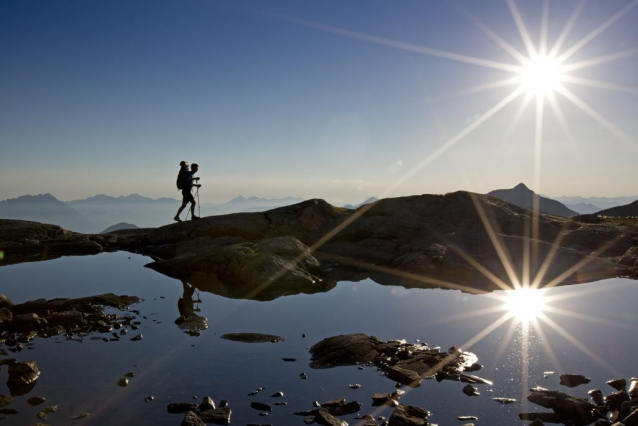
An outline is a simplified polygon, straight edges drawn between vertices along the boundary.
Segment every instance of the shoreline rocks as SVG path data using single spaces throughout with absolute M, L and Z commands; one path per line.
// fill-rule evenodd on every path
M 491 381 L 475 376 L 462 373 L 466 367 L 474 364 L 477 360 L 476 355 L 455 348 L 449 352 L 442 352 L 436 348 L 430 348 L 424 344 L 413 344 L 402 341 L 392 341 L 384 342 L 377 338 L 358 333 L 358 334 L 343 335 L 326 338 L 311 347 L 310 352 L 312 356 L 310 366 L 314 368 L 328 368 L 347 365 L 376 365 L 389 379 L 411 387 L 417 387 L 423 379 L 451 380 L 474 384 L 492 385 Z
M 314 199 L 264 212 L 205 217 L 197 221 L 172 224 L 153 229 L 120 230 L 104 235 L 86 235 L 69 232 L 55 226 L 23 221 L 0 220 L 0 250 L 4 251 L 4 259 L 0 264 L 45 259 L 64 254 L 94 254 L 99 252 L 124 250 L 151 256 L 156 260 L 149 267 L 168 276 L 185 280 L 222 295 L 268 301 L 287 294 L 330 290 L 337 281 L 371 278 L 382 284 L 402 285 L 406 287 L 446 287 L 441 281 L 471 283 L 455 287 L 467 292 L 484 292 L 499 288 L 465 260 L 465 255 L 471 256 L 497 277 L 507 282 L 507 276 L 476 208 L 483 210 L 517 270 L 521 259 L 525 230 L 532 218 L 531 212 L 490 196 L 460 191 L 443 195 L 425 195 L 383 199 L 354 211 L 333 206 L 322 200 Z M 541 259 L 552 251 L 554 260 L 545 274 L 545 282 L 550 281 L 572 266 L 586 259 L 588 263 L 570 277 L 565 277 L 564 283 L 583 282 L 632 273 L 637 253 L 638 228 L 603 220 L 599 223 L 585 223 L 558 216 L 542 214 L 539 220 L 539 238 L 533 242 Z M 617 243 L 593 258 L 592 252 L 613 239 Z M 560 232 L 564 233 L 560 248 L 553 245 Z M 404 275 L 389 274 L 387 270 L 400 270 Z M 418 278 L 425 274 L 432 279 L 425 281 Z M 309 250 L 319 242 L 318 250 Z

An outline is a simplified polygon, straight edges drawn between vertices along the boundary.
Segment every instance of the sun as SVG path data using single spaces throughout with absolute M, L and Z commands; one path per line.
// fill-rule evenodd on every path
M 559 61 L 555 58 L 547 56 L 539 56 L 528 60 L 521 69 L 519 77 L 521 87 L 531 94 L 538 95 L 550 95 L 560 88 L 565 76 L 564 71 Z
M 528 322 L 538 317 L 543 311 L 545 307 L 544 292 L 542 290 L 527 288 L 520 289 L 514 290 L 508 292 L 505 301 L 507 308 L 511 315 L 521 322 Z

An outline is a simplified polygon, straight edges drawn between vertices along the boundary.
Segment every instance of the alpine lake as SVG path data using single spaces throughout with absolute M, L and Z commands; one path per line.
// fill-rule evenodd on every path
M 453 345 L 476 355 L 482 367 L 475 374 L 494 383 L 475 385 L 481 395 L 468 397 L 461 391 L 466 384 L 458 381 L 425 379 L 416 387 L 403 386 L 401 402 L 431 411 L 430 424 L 448 425 L 465 424 L 458 416 L 476 416 L 475 425 L 518 425 L 520 412 L 548 411 L 528 402 L 529 388 L 539 386 L 586 397 L 588 389 L 601 389 L 606 395 L 612 391 L 605 381 L 637 375 L 638 282 L 620 278 L 555 287 L 540 294 L 497 291 L 478 295 L 443 289 L 412 289 L 378 284 L 369 279 L 358 282 L 340 282 L 329 291 L 281 296 L 269 301 L 236 299 L 200 290 L 144 267 L 152 259 L 123 251 L 11 265 L 0 268 L 0 291 L 17 304 L 36 299 L 73 298 L 109 293 L 137 296 L 142 300 L 124 310 L 106 307 L 105 312 L 135 316 L 139 329 L 112 339 L 117 331 L 68 336 L 64 333 L 48 338 L 35 337 L 19 351 L 0 344 L 4 358 L 36 362 L 41 374 L 34 387 L 26 395 L 16 395 L 8 407 L 17 411 L 0 421 L 1 425 L 29 425 L 39 423 L 55 425 L 180 425 L 185 415 L 166 412 L 168 403 L 198 403 L 208 395 L 218 404 L 225 399 L 232 410 L 231 424 L 301 425 L 306 417 L 292 413 L 314 409 L 313 401 L 322 403 L 340 397 L 362 404 L 359 413 L 339 417 L 351 425 L 364 415 L 389 418 L 394 408 L 371 406 L 373 393 L 393 393 L 398 385 L 373 366 L 358 365 L 318 369 L 310 367 L 310 347 L 327 337 L 359 332 L 382 339 L 426 343 L 445 352 Z M 195 334 L 175 323 L 184 303 L 208 321 L 208 328 Z M 250 343 L 222 339 L 223 334 L 243 332 L 262 333 L 286 337 L 280 342 Z M 570 389 L 559 384 L 561 373 L 583 374 L 592 382 Z M 11 395 L 7 385 L 7 367 L 0 367 L 0 395 Z M 271 405 L 272 413 L 251 408 L 251 401 Z M 26 400 L 36 395 L 47 399 L 42 405 L 32 406 Z M 41 420 L 37 415 L 48 405 L 58 407 Z M 500 404 L 494 397 L 514 398 L 514 403 Z M 130 372 L 126 386 L 121 381 Z M 130 340 L 139 333 L 143 339 Z

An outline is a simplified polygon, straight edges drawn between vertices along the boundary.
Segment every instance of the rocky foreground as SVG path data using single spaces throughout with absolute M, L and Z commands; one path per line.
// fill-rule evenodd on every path
M 202 289 L 229 297 L 269 300 L 290 293 L 328 291 L 339 280 L 358 280 L 369 277 L 380 283 L 416 287 L 444 287 L 478 292 L 496 289 L 499 281 L 511 286 L 512 275 L 523 269 L 523 260 L 529 252 L 532 277 L 541 269 L 545 258 L 551 258 L 541 280 L 544 284 L 556 278 L 562 282 L 580 282 L 621 275 L 638 275 L 638 228 L 584 216 L 574 218 L 546 215 L 538 217 L 537 238 L 531 238 L 532 213 L 494 197 L 464 192 L 442 195 L 426 195 L 384 199 L 356 210 L 335 207 L 317 199 L 260 213 L 242 213 L 211 217 L 149 229 L 123 230 L 101 235 L 87 235 L 70 232 L 55 226 L 23 221 L 0 220 L 0 249 L 4 254 L 0 264 L 39 260 L 65 255 L 98 253 L 104 251 L 126 250 L 151 256 L 156 261 L 148 266 L 170 276 L 184 280 Z M 501 254 L 495 247 L 503 247 Z

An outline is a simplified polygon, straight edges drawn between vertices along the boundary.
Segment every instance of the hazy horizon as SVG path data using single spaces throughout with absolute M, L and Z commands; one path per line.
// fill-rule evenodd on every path
M 238 196 L 319 198 L 349 204 L 370 196 L 387 197 L 466 190 L 481 193 L 513 187 L 522 182 L 538 193 L 550 196 L 614 197 L 635 195 L 638 178 L 638 123 L 634 117 L 638 106 L 638 9 L 636 1 L 584 2 L 460 1 L 456 3 L 371 1 L 366 3 L 274 1 L 207 2 L 192 0 L 176 3 L 162 0 L 130 2 L 20 2 L 0 4 L 1 93 L 0 104 L 0 200 L 44 192 L 66 201 L 102 194 L 180 198 L 174 184 L 180 160 L 200 163 L 202 203 L 221 203 Z M 550 50 L 558 41 L 567 66 L 577 65 L 560 82 L 569 93 L 552 88 L 540 95 L 527 89 L 512 93 L 525 82 L 505 83 L 534 47 Z M 545 108 L 537 121 L 538 99 Z M 524 28 L 513 18 L 520 13 Z

